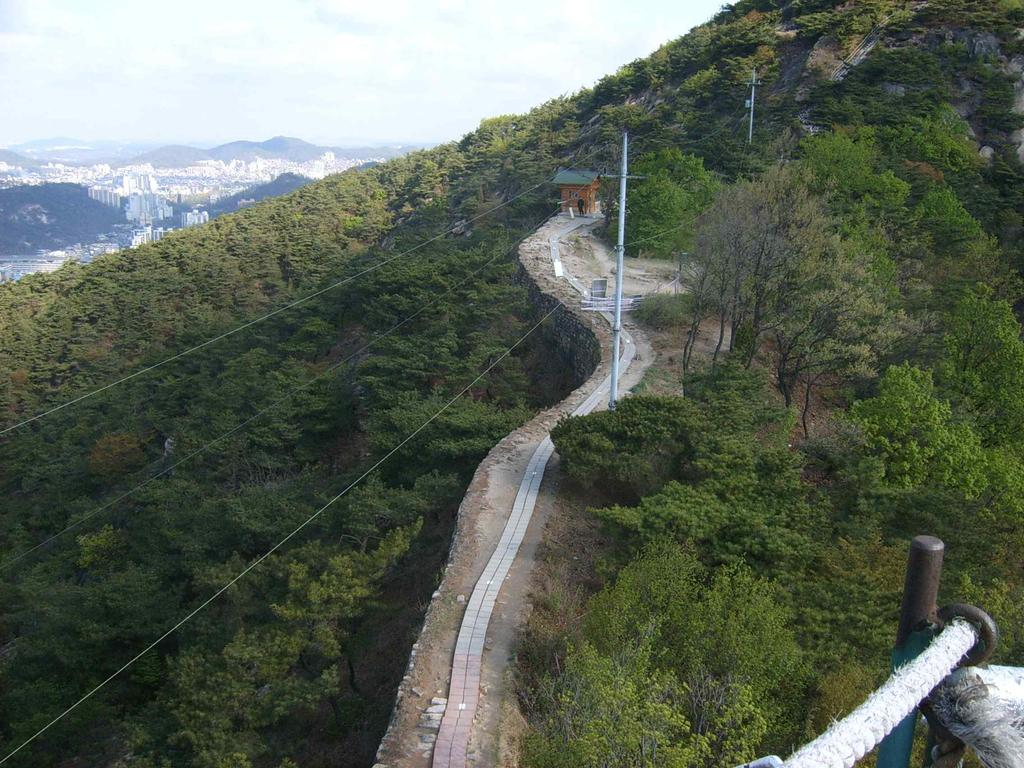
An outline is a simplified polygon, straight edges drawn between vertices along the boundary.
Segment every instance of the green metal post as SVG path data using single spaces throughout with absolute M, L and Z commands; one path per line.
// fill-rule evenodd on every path
M 938 593 L 944 550 L 944 542 L 933 536 L 916 536 L 911 544 L 907 567 L 896 642 L 892 656 L 893 671 L 918 656 L 930 643 L 934 635 Z M 879 746 L 877 768 L 909 768 L 918 714 L 916 710 L 902 721 Z

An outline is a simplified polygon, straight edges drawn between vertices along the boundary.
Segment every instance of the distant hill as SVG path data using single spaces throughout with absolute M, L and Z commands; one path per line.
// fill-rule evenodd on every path
M 125 223 L 121 212 L 89 198 L 86 188 L 75 184 L 61 183 L 57 184 L 29 185 L 0 189 L 0 254 L 26 254 L 41 249 L 56 249 L 79 242 L 90 242 L 99 235 L 110 231 L 115 224 Z
M 10 165 L 26 168 L 35 167 L 41 164 L 39 161 L 33 159 L 8 150 L 0 149 L 0 162 L 4 162 Z
M 51 162 L 58 162 L 73 165 L 86 165 L 104 162 L 115 164 L 154 148 L 157 144 L 144 142 L 125 142 L 105 140 L 88 141 L 71 137 L 56 137 L 25 142 L 10 146 L 10 150 L 33 161 L 35 165 Z
M 318 158 L 326 151 L 333 151 L 333 148 L 321 147 L 296 138 L 279 136 L 262 142 L 242 141 L 232 142 L 212 148 L 209 153 L 213 158 L 227 162 L 233 160 L 251 161 L 257 158 L 282 159 L 297 162 L 306 162 Z
M 212 218 L 239 210 L 239 202 L 246 201 L 258 202 L 267 198 L 280 196 L 291 192 L 312 182 L 312 179 L 291 173 L 284 173 L 267 183 L 247 188 L 233 195 L 220 199 L 209 207 L 209 213 Z
M 202 160 L 208 160 L 212 159 L 207 150 L 184 145 L 167 145 L 142 154 L 128 160 L 128 164 L 143 164 L 148 163 L 156 167 L 185 167 L 196 163 Z
M 277 136 L 262 142 L 239 140 L 206 149 L 183 145 L 168 145 L 138 155 L 129 160 L 130 164 L 151 164 L 155 167 L 181 167 L 204 160 L 216 160 L 227 162 L 238 160 L 249 162 L 258 158 L 286 160 L 293 162 L 306 162 L 314 160 L 329 151 L 341 158 L 359 159 L 372 157 L 381 158 L 392 158 L 403 154 L 410 148 L 393 146 L 371 147 L 333 147 L 316 145 L 294 137 Z

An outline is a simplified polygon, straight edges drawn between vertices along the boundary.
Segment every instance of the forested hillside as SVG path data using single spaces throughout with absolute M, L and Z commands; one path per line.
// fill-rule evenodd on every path
M 61 183 L 22 186 L 0 189 L 0 254 L 31 254 L 40 249 L 55 249 L 83 242 L 93 242 L 99 235 L 110 233 L 114 225 L 124 223 L 123 213 L 90 198 L 85 187 L 77 184 Z
M 252 186 L 232 195 L 220 199 L 210 205 L 209 209 L 211 217 L 215 217 L 236 211 L 242 201 L 247 201 L 244 205 L 249 205 L 267 198 L 279 196 L 295 190 L 310 183 L 311 179 L 291 173 L 284 173 L 269 182 Z
M 926 3 L 743 0 L 700 27 L 584 91 L 521 115 L 494 117 L 458 142 L 327 179 L 161 242 L 0 288 L 0 408 L 12 425 L 389 259 L 384 265 L 203 349 L 1 436 L 0 742 L 14 748 L 119 667 L 373 465 L 539 320 L 512 279 L 514 241 L 553 210 L 554 190 L 542 184 L 560 165 L 614 169 L 621 129 L 629 128 L 641 180 L 630 189 L 630 252 L 683 259 L 688 297 L 644 314 L 674 335 L 679 350 L 658 394 L 627 399 L 617 412 L 565 421 L 554 434 L 565 467 L 603 527 L 586 579 L 542 600 L 520 655 L 520 696 L 529 725 L 520 760 L 533 766 L 727 765 L 798 742 L 854 703 L 885 674 L 906 542 L 916 532 L 940 534 L 948 543 L 947 596 L 987 607 L 1006 631 L 1001 660 L 1020 663 L 1024 389 L 1019 319 L 1022 195 L 1020 104 L 1024 15 L 1018 0 L 942 0 Z M 33 743 L 18 759 L 25 765 L 256 766 L 370 765 L 426 601 L 437 582 L 461 493 L 478 460 L 508 430 L 567 389 L 566 375 L 534 335 L 396 456 L 204 611 Z M 828 76 L 878 23 L 879 45 L 839 82 Z M 747 145 L 743 101 L 755 65 L 761 85 L 753 143 Z M 77 527 L 23 558 L 18 556 L 71 523 Z M 164 470 L 230 431 L 196 458 Z M 395 333 L 372 341 L 429 304 Z
M 572 156 L 566 148 L 533 154 L 514 174 L 500 167 L 497 138 L 485 132 L 434 152 L 418 154 L 369 171 L 339 175 L 147 246 L 0 287 L 0 395 L 6 423 L 15 423 L 319 290 L 318 296 L 165 366 L 4 435 L 0 453 L 2 576 L 0 739 L 11 750 L 84 694 L 359 477 L 464 387 L 474 386 L 385 464 L 234 588 L 19 755 L 22 764 L 50 766 L 75 756 L 86 764 L 191 765 L 370 764 L 426 600 L 435 587 L 461 494 L 480 457 L 537 407 L 561 398 L 570 382 L 568 367 L 545 352 L 544 328 L 500 359 L 539 319 L 512 280 L 515 242 L 555 210 L 551 188 L 536 185 Z M 75 527 L 34 552 L 31 547 L 70 526 Z
M 686 295 L 649 302 L 638 315 L 670 348 L 642 393 L 609 413 L 565 420 L 552 435 L 582 511 L 567 531 L 548 558 L 547 586 L 519 655 L 520 703 L 529 724 L 519 760 L 529 766 L 732 766 L 768 753 L 784 755 L 848 712 L 887 676 L 908 541 L 920 532 L 940 536 L 948 546 L 942 600 L 973 602 L 990 611 L 1004 631 L 1000 661 L 1021 664 L 1024 591 L 1019 552 L 1024 540 L 1024 443 L 1022 439 L 1024 344 L 1015 307 L 1021 302 L 1022 131 L 1022 6 L 1014 2 L 798 3 L 739 2 L 711 23 L 601 82 L 589 97 L 630 126 L 640 146 L 660 145 L 634 163 L 647 178 L 634 184 L 629 206 L 634 252 L 681 259 Z M 763 84 L 753 145 L 727 114 L 755 65 Z M 872 29 L 879 42 L 858 65 L 839 71 L 840 54 L 854 50 Z

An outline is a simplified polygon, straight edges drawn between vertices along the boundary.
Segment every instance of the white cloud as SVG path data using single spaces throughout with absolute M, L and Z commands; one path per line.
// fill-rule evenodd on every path
M 261 138 L 281 133 L 334 142 L 357 138 L 383 140 L 439 140 L 457 137 L 488 115 L 520 111 L 588 84 L 708 18 L 717 8 L 717 2 L 636 0 L 628 7 L 608 0 L 523 0 L 499 5 L 461 0 L 416 1 L 412 0 L 182 0 L 170 6 L 99 0 L 0 0 L 0 93 L 8 115 L 0 126 L 0 143 L 60 134 L 94 138 L 181 140 L 191 137 L 210 139 Z

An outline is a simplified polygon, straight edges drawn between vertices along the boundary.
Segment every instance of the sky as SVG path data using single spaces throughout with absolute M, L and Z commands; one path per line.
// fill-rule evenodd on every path
M 547 0 L 472 0 L 181 0 L 166 2 L 122 0 L 0 0 L 0 146 L 57 136 L 94 140 L 179 142 L 209 145 L 226 141 L 288 135 L 323 144 L 382 143 L 428 143 L 458 138 L 489 116 L 521 112 L 556 96 L 572 93 L 709 19 L 721 4 L 720 0 Z

